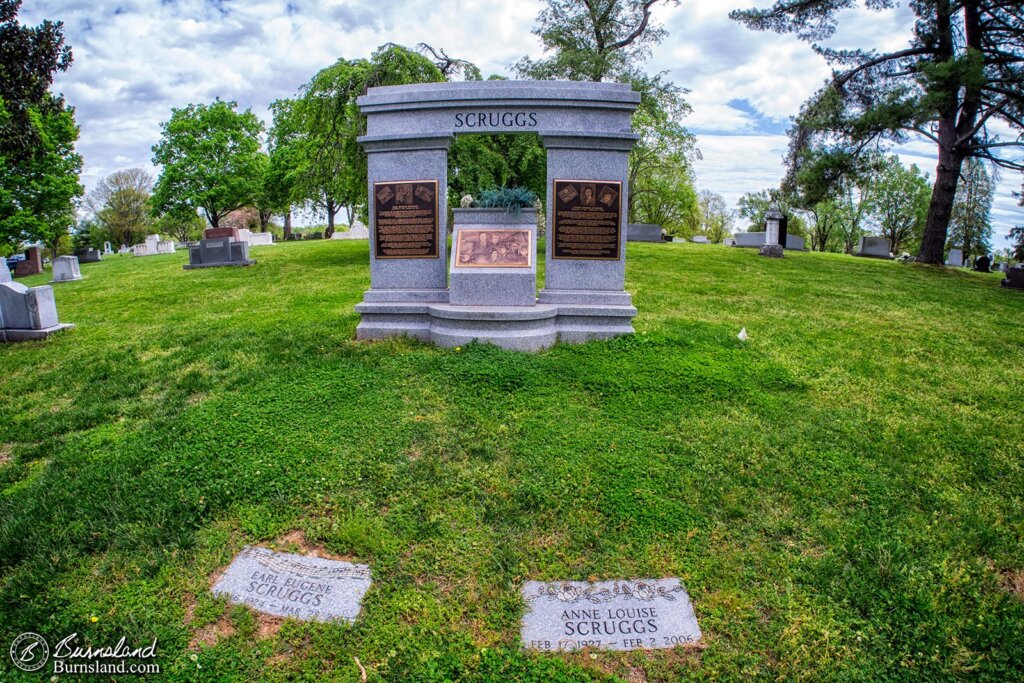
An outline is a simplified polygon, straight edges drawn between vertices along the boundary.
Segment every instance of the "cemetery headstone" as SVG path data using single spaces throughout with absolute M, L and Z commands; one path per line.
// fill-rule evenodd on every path
M 759 252 L 760 255 L 773 258 L 782 258 L 784 255 L 784 241 L 780 244 L 781 226 L 786 217 L 781 212 L 776 209 L 772 209 L 767 213 L 766 220 L 765 243 L 760 247 Z
M 736 238 L 732 237 L 728 237 L 723 239 L 722 244 L 725 246 L 736 246 L 737 242 Z
M 524 209 L 518 214 L 508 213 L 501 209 L 475 208 L 454 209 L 453 248 L 450 261 L 450 304 L 470 306 L 490 305 L 513 306 L 536 306 L 536 210 Z
M 25 253 L 25 260 L 18 262 L 15 268 L 14 277 L 21 277 L 33 275 L 41 273 L 43 269 L 41 256 L 39 247 L 30 247 Z
M 80 264 L 99 262 L 103 259 L 100 250 L 89 248 L 85 249 L 80 249 L 75 251 L 75 255 L 78 259 Z
M 974 266 L 974 270 L 979 272 L 988 273 L 992 272 L 990 267 L 991 263 L 991 258 L 987 255 L 983 255 L 976 260 Z
M 888 259 L 892 258 L 890 251 L 891 247 L 890 241 L 886 237 L 872 236 L 861 236 L 857 256 L 873 258 Z
M 627 241 L 632 242 L 662 242 L 662 226 L 655 224 L 628 224 L 627 229 Z
M 950 249 L 950 252 L 945 265 L 955 267 L 965 267 L 965 262 L 964 255 L 962 249 Z
M 572 651 L 588 647 L 611 650 L 660 649 L 697 644 L 702 636 L 689 596 L 678 578 L 588 582 L 573 581 L 549 583 L 530 581 L 522 586 L 521 592 L 528 609 L 521 622 L 521 643 L 523 648 L 544 651 Z
M 111 243 L 109 241 L 105 241 L 103 245 L 103 255 L 110 255 L 114 254 Z
M 710 240 L 706 236 L 702 235 L 697 235 L 691 238 L 691 242 L 701 244 L 710 244 Z
M 73 324 L 61 324 L 58 318 L 52 286 L 47 285 L 30 288 L 18 282 L 0 282 L 0 341 L 7 342 L 44 339 L 59 330 L 71 328 Z
M 0 283 L 5 282 L 12 282 L 12 276 L 5 258 L 0 258 Z
M 1024 267 L 1017 265 L 1018 266 L 1007 268 L 1005 271 L 1006 276 L 1001 282 L 1002 287 L 1012 288 L 1024 290 Z
M 216 267 L 241 267 L 253 265 L 255 261 L 248 258 L 249 243 L 239 239 L 239 230 L 234 228 L 211 228 L 204 231 L 204 239 L 200 240 L 199 245 L 189 248 L 189 263 L 182 267 L 187 270 Z
M 52 278 L 51 282 L 65 282 L 78 280 L 82 279 L 78 258 L 74 256 L 65 255 L 55 258 L 52 263 Z
M 363 223 L 356 221 L 348 231 L 336 231 L 332 236 L 332 240 L 346 240 L 369 239 L 369 233 L 368 229 Z
M 362 599 L 372 582 L 369 566 L 294 554 L 277 552 L 264 548 L 247 546 L 233 561 L 212 589 L 214 594 L 226 596 L 231 602 L 245 604 L 263 613 L 307 621 L 333 622 L 338 621 L 354 622 L 360 611 Z
M 268 246 L 274 244 L 273 238 L 273 234 L 269 232 L 254 232 L 250 234 L 249 241 L 250 246 Z
M 633 333 L 632 319 L 637 313 L 625 288 L 626 202 L 628 195 L 628 156 L 638 136 L 630 131 L 630 118 L 641 97 L 626 84 L 543 81 L 473 81 L 370 88 L 357 102 L 367 119 L 367 134 L 358 139 L 367 154 L 371 286 L 355 309 L 360 315 L 357 339 L 410 336 L 444 346 L 455 346 L 477 339 L 514 349 L 537 350 L 559 341 L 575 343 Z M 516 268 L 533 269 L 536 265 L 505 263 L 496 268 L 480 262 L 483 244 L 496 231 L 525 229 L 503 223 L 471 229 L 492 228 L 488 235 L 467 232 L 454 263 L 447 254 L 447 186 L 448 150 L 456 134 L 477 133 L 535 132 L 547 151 L 546 281 L 533 304 L 521 305 L 518 293 L 498 303 L 496 283 Z M 525 233 L 499 233 L 499 262 L 520 249 Z M 490 303 L 464 303 L 473 299 L 463 285 L 491 292 Z M 459 274 L 461 253 L 481 272 Z M 436 187 L 436 208 L 416 192 Z M 449 270 L 457 277 L 457 304 L 448 285 Z

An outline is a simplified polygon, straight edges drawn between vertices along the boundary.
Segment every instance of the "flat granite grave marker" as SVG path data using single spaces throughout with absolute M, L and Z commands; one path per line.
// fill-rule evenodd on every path
M 305 621 L 354 621 L 359 614 L 362 598 L 372 583 L 369 566 L 288 553 L 282 553 L 259 547 L 246 546 L 229 566 L 213 588 L 214 595 L 226 595 L 231 602 L 245 604 L 261 612 L 282 617 L 292 617 Z
M 524 648 L 545 651 L 571 651 L 588 647 L 613 650 L 660 649 L 696 644 L 702 637 L 688 593 L 677 578 L 624 581 L 613 580 L 596 582 L 574 581 L 548 583 L 531 581 L 523 585 L 521 593 L 529 608 L 521 623 L 521 641 Z

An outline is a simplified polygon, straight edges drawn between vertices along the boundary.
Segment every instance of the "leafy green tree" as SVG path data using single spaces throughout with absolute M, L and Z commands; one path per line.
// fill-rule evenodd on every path
M 58 114 L 65 109 L 63 99 L 49 94 L 55 73 L 67 71 L 73 60 L 70 46 L 65 45 L 62 22 L 43 21 L 39 26 L 33 28 L 20 25 L 16 19 L 22 0 L 0 0 L 0 153 L 7 161 L 8 168 L 15 162 L 25 161 L 41 146 L 45 146 L 37 117 Z
M 178 216 L 201 211 L 211 227 L 216 228 L 221 218 L 243 206 L 252 204 L 260 190 L 264 163 L 260 150 L 260 137 L 264 126 L 251 111 L 236 112 L 237 103 L 216 100 L 209 105 L 191 104 L 181 109 L 173 109 L 171 119 L 164 123 L 161 141 L 153 147 L 153 163 L 164 167 L 154 189 L 152 207 L 155 216 L 170 212 Z
M 958 186 L 952 214 L 949 246 L 961 248 L 965 256 L 976 256 L 990 253 L 992 249 L 991 240 L 993 232 L 991 221 L 991 210 L 996 188 L 995 178 L 990 175 L 982 161 L 978 159 L 973 158 L 966 160 L 962 168 L 962 178 Z
M 665 200 L 664 192 L 670 185 L 680 189 L 677 210 L 687 206 L 692 208 L 696 193 L 693 183 L 692 162 L 700 157 L 695 138 L 682 124 L 682 119 L 693 110 L 683 97 L 687 91 L 667 82 L 660 74 L 654 77 L 638 76 L 631 80 L 634 90 L 641 92 L 641 102 L 633 117 L 632 129 L 641 136 L 630 152 L 628 169 L 629 177 L 628 214 L 633 220 L 637 197 L 651 192 Z M 673 172 L 679 176 L 674 182 L 665 183 L 665 175 Z
M 652 47 L 665 38 L 666 30 L 651 19 L 653 8 L 658 5 L 678 5 L 678 0 L 547 0 L 546 6 L 537 17 L 537 26 L 532 30 L 541 40 L 546 56 L 536 61 L 524 56 L 514 67 L 521 76 L 540 80 L 557 79 L 598 82 L 608 79 L 636 76 L 636 65 L 649 57 Z
M 889 240 L 891 252 L 896 255 L 921 240 L 931 195 L 931 189 L 927 175 L 922 173 L 916 165 L 906 168 L 896 155 L 886 157 L 873 181 L 872 197 L 870 213 L 881 235 Z
M 306 159 L 305 148 L 308 137 L 299 109 L 301 105 L 297 100 L 282 99 L 272 102 L 273 121 L 268 137 L 269 161 L 264 180 L 264 191 L 270 204 L 276 207 L 277 212 L 284 216 L 284 239 L 289 239 L 292 233 L 292 207 L 307 202 L 302 192 L 305 188 L 299 185 L 300 176 L 305 172 L 304 164 Z
M 143 241 L 152 223 L 150 200 L 153 178 L 141 168 L 131 168 L 117 171 L 101 180 L 85 198 L 84 207 L 93 214 L 106 233 L 105 241 L 109 240 L 114 244 L 129 246 Z
M 63 97 L 49 92 L 55 72 L 69 69 L 72 59 L 70 47 L 64 44 L 63 27 L 60 22 L 45 21 L 33 28 L 20 25 L 17 20 L 21 0 L 0 0 L 0 242 L 11 246 L 26 241 L 42 241 L 56 255 L 63 237 L 74 223 L 73 200 L 84 191 L 78 181 L 83 159 L 73 150 L 79 131 L 74 119 L 74 109 L 66 104 Z
M 1024 226 L 1016 226 L 1012 228 L 1007 236 L 1011 243 L 1012 258 L 1019 262 L 1024 262 Z
M 481 191 L 505 187 L 528 189 L 540 198 L 545 196 L 547 155 L 536 135 L 524 134 L 465 134 L 456 137 L 449 154 L 449 204 L 456 206 L 463 195 L 468 194 L 478 197 Z
M 808 235 L 812 251 L 824 252 L 834 250 L 837 241 L 832 238 L 841 232 L 843 226 L 849 223 L 849 216 L 845 206 L 833 200 L 828 200 L 817 203 L 807 211 L 811 218 L 808 227 Z
M 0 155 L 0 240 L 10 243 L 29 241 L 40 241 L 49 247 L 53 256 L 58 255 L 62 237 L 67 236 L 75 221 L 74 200 L 82 195 L 83 189 L 79 181 L 83 158 L 73 150 L 79 131 L 74 119 L 74 109 L 68 105 L 54 109 L 51 103 L 35 111 L 32 117 L 35 141 L 27 152 L 12 156 Z
M 816 45 L 815 49 L 836 68 L 828 84 L 809 102 L 797 123 L 796 147 L 812 146 L 823 137 L 839 141 L 844 154 L 855 155 L 884 140 L 902 142 L 910 135 L 921 135 L 933 141 L 938 149 L 938 166 L 918 260 L 941 265 L 962 162 L 973 156 L 1013 170 L 1024 171 L 1024 162 L 1011 156 L 1024 146 L 1020 136 L 1005 141 L 998 136 L 999 125 L 1019 130 L 1024 126 L 1024 16 L 1019 3 L 1002 0 L 915 0 L 909 4 L 917 18 L 908 48 L 882 52 L 862 49 L 836 50 Z M 854 5 L 854 0 L 777 0 L 770 8 L 733 11 L 730 16 L 753 29 L 795 34 L 803 40 L 820 43 L 834 34 L 841 11 Z M 894 6 L 893 0 L 865 0 L 868 9 L 879 10 Z
M 728 232 L 723 222 L 707 222 L 702 224 L 699 204 L 690 169 L 685 164 L 675 167 L 665 164 L 660 164 L 650 170 L 643 180 L 643 190 L 635 194 L 631 213 L 633 222 L 658 224 L 673 236 L 688 237 L 700 231 L 713 241 L 721 241 Z
M 177 242 L 183 242 L 200 239 L 205 222 L 196 212 L 186 212 L 178 214 L 169 212 L 158 217 L 152 224 L 158 234 L 172 236 Z
M 698 202 L 698 228 L 695 232 L 705 235 L 713 242 L 719 242 L 727 235 L 732 233 L 734 222 L 734 214 L 728 207 L 723 197 L 708 190 L 700 191 Z

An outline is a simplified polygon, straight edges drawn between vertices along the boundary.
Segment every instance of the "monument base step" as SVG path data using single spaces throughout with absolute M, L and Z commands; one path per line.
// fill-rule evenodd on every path
M 225 267 L 244 267 L 257 264 L 255 260 L 246 260 L 244 261 L 218 262 L 191 264 L 187 264 L 183 265 L 183 269 L 187 270 L 208 268 Z
M 532 352 L 551 347 L 557 342 L 580 343 L 634 333 L 631 322 L 637 311 L 633 306 L 592 304 L 539 304 L 535 306 L 461 306 L 446 304 L 414 303 L 382 303 L 365 301 L 355 307 L 361 318 L 355 336 L 361 340 L 376 340 L 391 337 L 406 336 L 450 348 L 475 341 L 494 344 L 502 348 Z
M 0 329 L 0 342 L 13 342 L 45 339 L 62 330 L 75 328 L 75 324 L 59 324 L 54 326 L 41 329 Z

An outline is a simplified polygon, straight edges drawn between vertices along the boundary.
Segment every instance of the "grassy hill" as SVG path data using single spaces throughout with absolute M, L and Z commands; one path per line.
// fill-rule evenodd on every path
M 405 341 L 356 343 L 354 306 L 370 283 L 366 242 L 325 241 L 254 248 L 255 268 L 182 271 L 186 256 L 116 257 L 82 267 L 85 280 L 55 286 L 60 319 L 78 326 L 48 341 L 0 346 L 0 645 L 33 630 L 55 641 L 74 632 L 97 644 L 157 642 L 165 680 L 361 680 L 357 658 L 371 680 L 842 680 L 1013 680 L 1024 676 L 1024 293 L 999 288 L 997 276 L 833 255 L 789 253 L 782 262 L 760 258 L 754 251 L 688 244 L 630 244 L 626 283 L 638 308 L 637 336 L 525 355 L 476 344 L 448 351 Z M 704 648 L 652 652 L 539 655 L 518 648 L 519 585 L 526 580 L 682 577 L 705 635 Z M 243 544 L 330 554 L 371 564 L 374 582 L 355 626 L 281 623 L 211 598 L 211 581 Z M 17 675 L 3 656 L 0 679 L 39 680 L 35 674 Z

